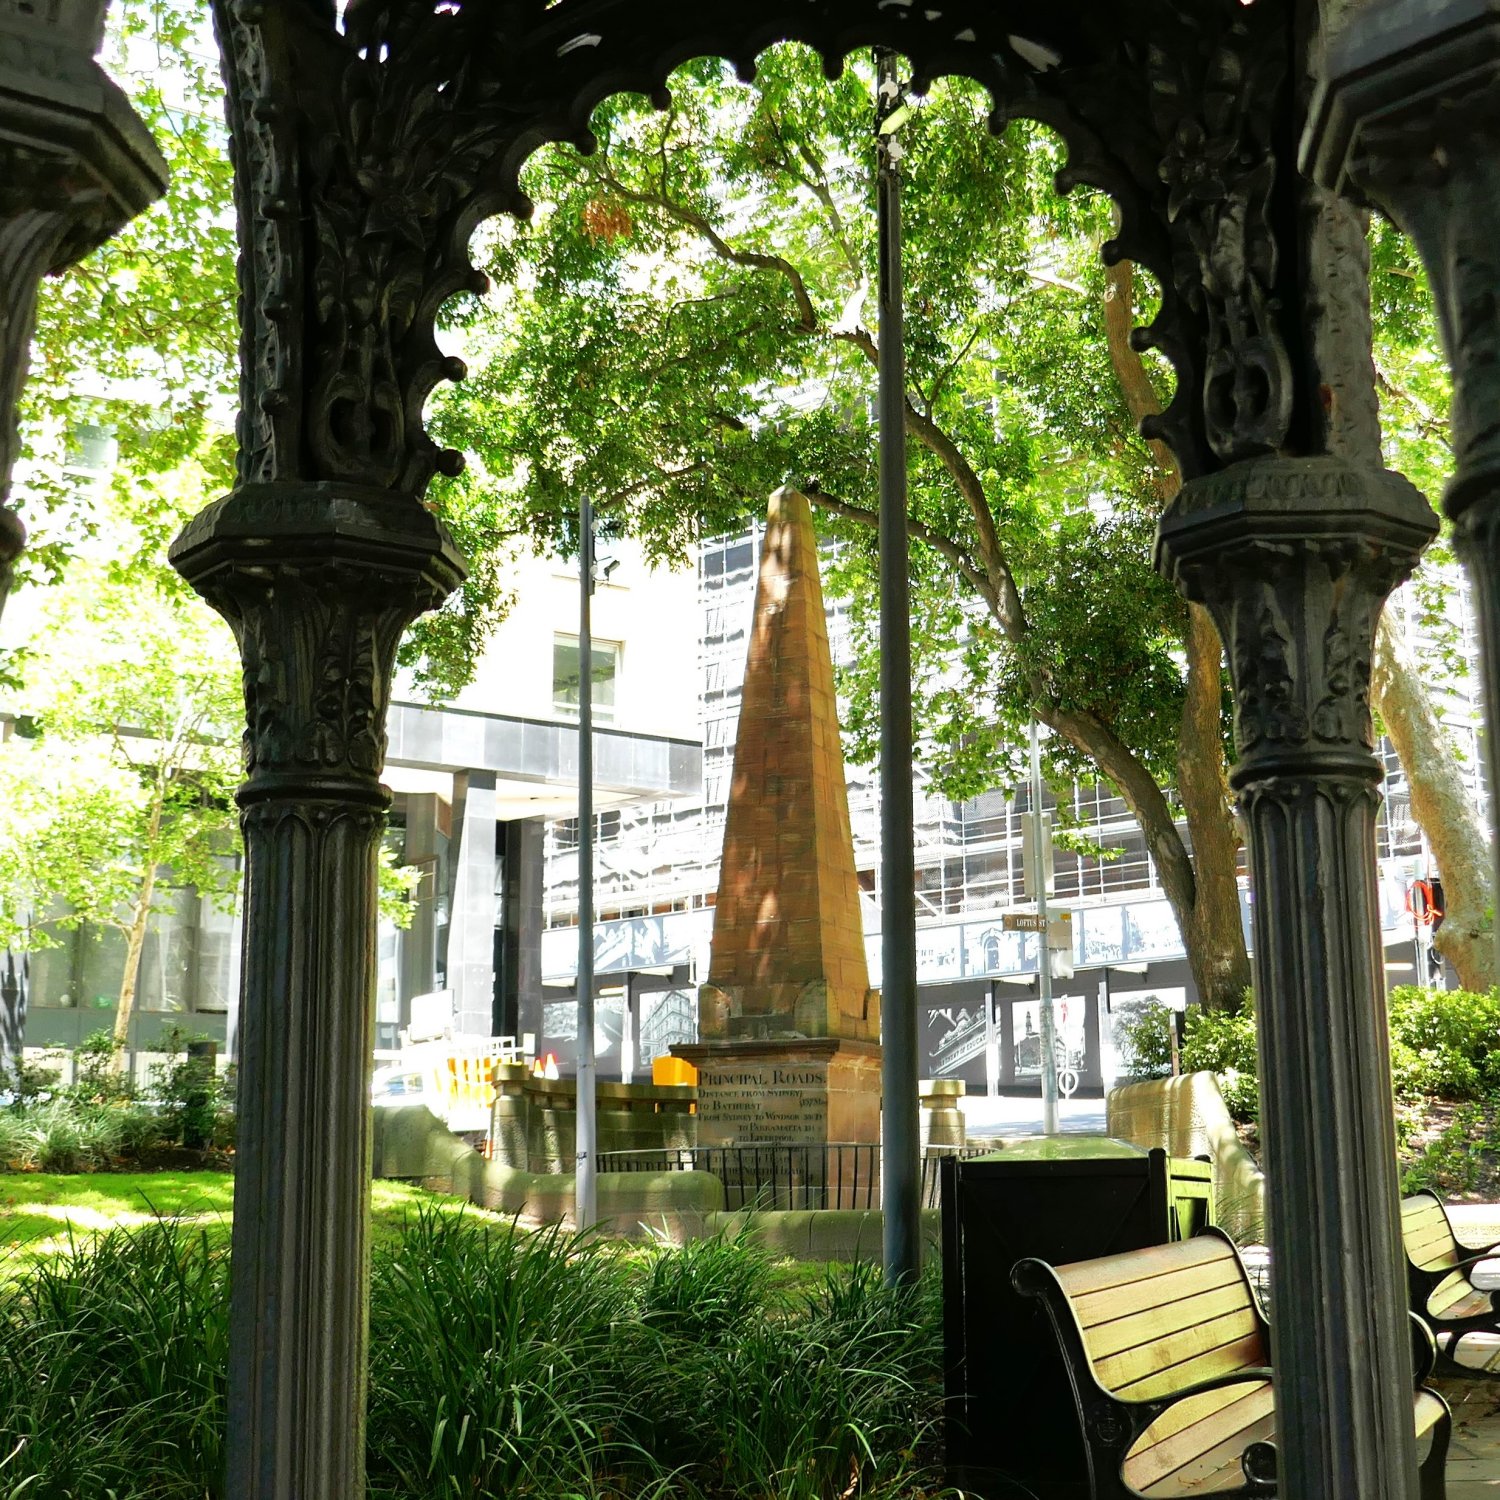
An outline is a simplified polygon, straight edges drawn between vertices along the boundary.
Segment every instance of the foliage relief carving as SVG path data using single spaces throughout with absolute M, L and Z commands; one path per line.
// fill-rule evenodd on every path
M 1207 439 L 1215 454 L 1226 463 L 1274 451 L 1284 444 L 1292 416 L 1293 370 L 1280 325 L 1282 306 L 1277 287 L 1280 257 L 1270 206 L 1276 179 L 1276 151 L 1272 136 L 1287 70 L 1288 39 L 1281 28 L 1253 27 L 1248 16 L 1233 17 L 1215 36 L 1212 7 L 1199 19 L 1184 12 L 1182 28 L 1170 42 L 1154 41 L 1149 52 L 1152 110 L 1166 149 L 1158 170 L 1167 190 L 1166 215 L 1173 232 L 1172 277 L 1185 304 L 1204 319 L 1207 341 L 1202 397 Z

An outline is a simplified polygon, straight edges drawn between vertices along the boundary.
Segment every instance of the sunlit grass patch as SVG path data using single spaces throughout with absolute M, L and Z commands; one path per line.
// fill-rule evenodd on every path
M 176 1172 L 0 1175 L 0 1265 L 57 1256 L 114 1228 L 139 1231 L 161 1218 L 202 1226 L 210 1234 L 227 1236 L 234 1184 L 229 1174 L 200 1171 Z
M 211 1171 L 166 1171 L 144 1173 L 0 1174 L 0 1267 L 62 1254 L 112 1229 L 139 1231 L 161 1219 L 195 1227 L 215 1237 L 228 1238 L 232 1217 L 234 1182 L 231 1174 Z M 372 1241 L 380 1244 L 399 1238 L 404 1222 L 422 1209 L 445 1216 L 468 1213 L 481 1220 L 506 1222 L 455 1197 L 430 1193 L 412 1184 L 377 1181 L 372 1184 Z

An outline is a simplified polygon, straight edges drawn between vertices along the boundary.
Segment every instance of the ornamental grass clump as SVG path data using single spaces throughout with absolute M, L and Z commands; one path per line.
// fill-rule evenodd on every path
M 422 1211 L 372 1253 L 368 1471 L 371 1500 L 433 1500 L 460 1495 L 517 1495 L 595 1500 L 831 1500 L 936 1495 L 934 1435 L 940 1408 L 940 1322 L 935 1280 L 892 1293 L 871 1267 L 832 1268 L 813 1292 L 795 1297 L 779 1289 L 776 1268 L 745 1238 L 642 1247 L 554 1230 L 533 1233 L 477 1217 Z M 223 1500 L 224 1375 L 228 1348 L 228 1254 L 224 1237 L 162 1220 L 137 1233 L 116 1230 L 17 1272 L 0 1307 L 0 1499 Z
M 73 1500 L 84 1496 L 189 1500 L 222 1493 L 224 1386 L 228 1341 L 228 1263 L 223 1240 L 161 1219 L 139 1231 L 113 1230 L 32 1265 L 6 1288 L 0 1322 L 0 1496 L 42 1500 Z
M 528 1493 L 559 1496 L 591 1493 L 591 1474 L 608 1448 L 616 1412 L 612 1325 L 632 1315 L 632 1290 L 625 1263 L 603 1240 L 570 1235 L 557 1228 L 530 1235 L 514 1228 L 424 1212 L 396 1245 L 375 1261 L 372 1274 L 371 1381 L 369 1422 L 370 1492 L 382 1497 Z

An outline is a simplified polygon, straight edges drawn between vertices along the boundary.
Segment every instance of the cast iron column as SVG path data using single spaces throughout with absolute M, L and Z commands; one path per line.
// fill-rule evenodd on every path
M 1500 796 L 1500 13 L 1487 0 L 1452 0 L 1442 5 L 1389 0 L 1360 9 L 1344 34 L 1330 44 L 1324 79 L 1304 145 L 1305 166 L 1331 188 L 1358 191 L 1388 214 L 1415 242 L 1429 274 L 1453 379 L 1451 430 L 1456 469 L 1443 498 L 1456 549 L 1471 575 L 1480 622 L 1491 797 Z M 1500 890 L 1500 844 L 1497 840 L 1496 888 Z
M 1232 666 L 1237 756 L 1233 774 L 1251 856 L 1263 1136 L 1268 1178 L 1280 1490 L 1290 1500 L 1402 1500 L 1416 1494 L 1411 1348 L 1399 1236 L 1395 1146 L 1376 888 L 1375 828 L 1382 768 L 1375 756 L 1368 692 L 1374 626 L 1389 591 L 1407 576 L 1437 525 L 1429 506 L 1405 479 L 1330 457 L 1248 459 L 1186 484 L 1160 525 L 1159 562 L 1188 597 L 1212 609 Z
M 239 794 L 245 847 L 245 934 L 238 1048 L 239 1087 L 228 1418 L 229 1491 L 239 1500 L 351 1500 L 363 1494 L 370 1140 L 369 1079 L 373 1038 L 378 845 L 390 796 L 380 783 L 394 654 L 403 629 L 418 613 L 437 604 L 460 579 L 463 569 L 440 522 L 411 498 L 332 484 L 246 486 L 194 518 L 172 549 L 172 563 L 229 622 L 241 646 L 246 697 L 246 781 Z
M 173 563 L 233 626 L 243 654 L 248 779 L 241 796 L 247 864 L 240 1032 L 240 1133 L 233 1246 L 227 1495 L 236 1500 L 357 1500 L 363 1493 L 371 1054 L 376 926 L 376 850 L 389 797 L 380 784 L 393 661 L 404 627 L 458 585 L 464 567 L 425 493 L 435 473 L 458 475 L 464 455 L 438 447 L 422 418 L 435 384 L 464 378 L 463 362 L 439 349 L 434 323 L 447 298 L 488 287 L 466 255 L 476 222 L 518 204 L 504 175 L 510 50 L 496 34 L 493 8 L 211 0 L 225 77 L 240 243 L 241 398 L 236 489 L 188 527 L 173 550 Z

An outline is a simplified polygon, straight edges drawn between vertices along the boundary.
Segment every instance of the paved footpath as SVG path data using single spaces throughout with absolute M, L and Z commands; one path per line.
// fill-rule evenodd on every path
M 1440 1387 L 1454 1409 L 1455 1426 L 1447 1472 L 1447 1500 L 1493 1500 L 1500 1495 L 1500 1381 L 1487 1381 L 1482 1386 L 1477 1382 L 1441 1382 Z

